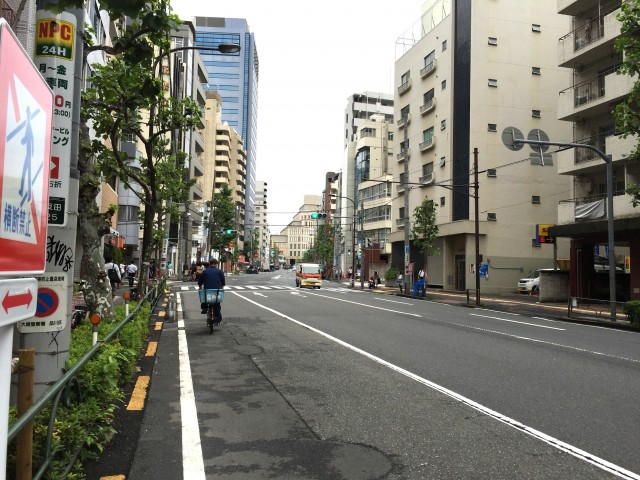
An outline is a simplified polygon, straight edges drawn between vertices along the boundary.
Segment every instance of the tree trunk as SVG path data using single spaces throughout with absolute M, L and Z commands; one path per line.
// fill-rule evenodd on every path
M 113 307 L 111 286 L 104 267 L 104 261 L 100 249 L 103 235 L 110 233 L 110 223 L 105 214 L 100 214 L 96 201 L 100 185 L 100 179 L 96 172 L 95 160 L 89 149 L 89 132 L 84 117 L 81 123 L 80 142 L 81 147 L 79 152 L 78 165 L 80 176 L 78 210 L 78 226 L 77 233 L 79 242 L 82 246 L 83 250 L 80 268 L 80 279 L 86 281 L 85 300 L 89 313 L 98 313 L 103 320 L 115 320 L 115 314 Z

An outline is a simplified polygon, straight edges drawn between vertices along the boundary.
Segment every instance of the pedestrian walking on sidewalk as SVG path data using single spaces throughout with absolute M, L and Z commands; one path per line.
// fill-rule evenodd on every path
M 403 293 L 403 285 L 402 287 L 403 281 L 403 276 L 401 272 L 399 273 L 398 274 L 396 280 L 399 287 L 400 293 Z

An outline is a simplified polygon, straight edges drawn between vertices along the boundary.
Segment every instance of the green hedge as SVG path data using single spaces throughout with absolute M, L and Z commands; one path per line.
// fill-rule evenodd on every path
M 636 326 L 640 326 L 640 301 L 635 300 L 633 301 L 629 301 L 624 304 L 623 311 L 628 317 L 630 324 Z
M 113 423 L 115 409 L 124 399 L 123 387 L 132 378 L 138 357 L 149 333 L 148 325 L 150 314 L 150 304 L 144 304 L 138 311 L 135 318 L 126 324 L 116 337 L 102 347 L 78 374 L 82 400 L 78 403 L 73 403 L 68 407 L 59 406 L 55 420 L 52 447 L 57 451 L 56 458 L 49 467 L 44 478 L 51 480 L 66 479 L 72 480 L 83 479 L 83 462 L 97 457 L 114 433 Z M 71 341 L 67 369 L 74 365 L 92 347 L 92 327 L 88 321 L 71 331 Z M 44 452 L 50 409 L 49 405 L 34 418 L 33 473 L 37 471 L 44 459 Z M 125 318 L 125 305 L 116 308 L 116 322 L 102 322 L 99 326 L 98 338 L 103 338 Z M 7 480 L 15 479 L 15 441 L 9 446 L 7 461 Z M 71 472 L 64 474 L 64 470 L 80 444 L 85 444 Z M 16 413 L 12 407 L 9 418 L 9 425 L 16 421 Z M 135 308 L 135 302 L 129 308 Z

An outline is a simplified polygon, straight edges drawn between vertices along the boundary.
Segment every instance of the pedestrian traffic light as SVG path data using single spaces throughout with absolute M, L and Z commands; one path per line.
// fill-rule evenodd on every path
M 314 219 L 323 219 L 327 217 L 327 213 L 323 212 L 312 212 L 311 214 L 311 218 Z
M 231 240 L 228 244 L 228 248 L 231 249 L 233 248 L 234 242 L 232 241 Z

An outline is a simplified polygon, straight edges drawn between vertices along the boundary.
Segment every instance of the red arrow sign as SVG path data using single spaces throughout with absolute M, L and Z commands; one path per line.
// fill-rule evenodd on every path
M 10 292 L 7 292 L 2 302 L 2 305 L 6 313 L 8 313 L 8 309 L 21 306 L 29 306 L 33 298 L 30 290 L 25 293 L 14 295 L 10 295 Z

